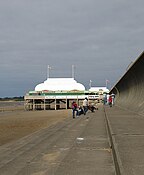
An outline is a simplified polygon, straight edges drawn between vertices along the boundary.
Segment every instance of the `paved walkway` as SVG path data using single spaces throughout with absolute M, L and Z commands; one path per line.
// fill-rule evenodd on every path
M 122 175 L 143 175 L 144 173 L 144 116 L 140 116 L 132 112 L 123 110 L 117 107 L 113 107 L 111 108 L 107 106 L 105 106 L 105 110 L 108 118 L 111 130 L 114 143 L 115 150 L 117 155 L 119 166 L 120 164 L 120 170 Z
M 109 145 L 109 141 L 105 125 L 105 117 L 103 107 L 94 113 L 89 112 L 86 116 L 81 116 L 73 120 L 71 116 L 66 120 L 56 125 L 41 130 L 10 144 L 7 144 L 0 147 L 0 175 L 115 175 L 115 170 L 113 162 L 111 150 Z M 109 115 L 112 112 L 108 110 Z

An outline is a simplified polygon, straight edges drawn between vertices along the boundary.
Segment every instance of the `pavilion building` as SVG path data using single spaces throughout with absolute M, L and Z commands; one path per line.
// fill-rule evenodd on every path
M 78 82 L 73 78 L 47 78 L 47 80 L 40 84 L 36 85 L 34 91 L 29 91 L 25 96 L 25 109 L 28 110 L 38 110 L 45 109 L 43 110 L 52 109 L 58 109 L 63 108 L 67 109 L 71 107 L 71 104 L 73 100 L 78 101 L 76 102 L 80 105 L 81 104 L 83 99 L 86 97 L 84 93 L 85 92 L 85 88 L 84 85 Z
M 97 91 L 96 87 L 92 87 L 88 90 L 85 89 L 84 85 L 78 82 L 73 78 L 47 78 L 44 82 L 37 85 L 36 85 L 34 90 L 33 91 L 29 91 L 25 96 L 25 105 L 24 105 L 26 110 L 41 110 L 56 109 L 66 109 L 71 108 L 71 105 L 72 101 L 76 101 L 79 106 L 81 106 L 83 101 L 85 98 L 86 96 L 89 100 L 89 102 L 91 102 L 95 103 L 97 99 L 99 101 L 100 99 L 98 94 L 97 96 Z M 103 91 L 104 91 L 108 90 L 101 87 L 101 88 L 98 89 L 103 89 Z

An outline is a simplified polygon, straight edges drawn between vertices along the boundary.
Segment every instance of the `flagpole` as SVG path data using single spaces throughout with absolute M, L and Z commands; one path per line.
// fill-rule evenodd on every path
M 74 67 L 76 66 L 72 65 L 72 78 L 74 78 Z
M 108 82 L 110 81 L 106 79 L 106 88 L 108 88 Z
M 50 78 L 50 70 L 51 68 L 48 64 L 47 69 L 47 78 Z
M 92 81 L 91 79 L 89 85 L 90 87 L 91 88 Z

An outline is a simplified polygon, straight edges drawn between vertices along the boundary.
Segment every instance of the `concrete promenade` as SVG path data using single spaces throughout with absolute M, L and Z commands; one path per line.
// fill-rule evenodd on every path
M 0 175 L 115 175 L 115 169 L 112 154 L 109 143 L 109 139 L 107 133 L 105 119 L 105 114 L 102 105 L 97 112 L 93 113 L 89 112 L 86 116 L 83 115 L 77 118 L 73 119 L 70 111 L 67 119 L 62 122 L 34 133 L 10 144 L 6 144 L 0 147 Z M 109 108 L 107 111 L 109 115 L 113 109 L 109 111 Z
M 48 128 L 42 129 L 15 142 L 1 146 L 0 147 L 0 175 L 72 175 L 115 175 L 115 164 L 118 171 L 117 175 L 143 175 L 144 169 L 144 117 L 132 112 L 124 110 L 115 106 L 111 108 L 108 106 L 101 105 L 95 113 L 88 112 L 86 116 L 83 115 L 72 120 L 71 111 L 69 111 L 69 115 L 67 119 L 59 123 Z M 107 136 L 110 129 L 111 139 Z M 109 126 L 107 129 L 106 125 L 106 120 Z M 115 153 L 114 158 L 112 152 Z
M 123 175 L 143 175 L 144 173 L 144 116 L 141 116 L 135 113 L 128 111 L 122 109 L 117 107 L 113 107 L 111 108 L 105 105 L 105 109 L 108 120 L 109 123 L 112 136 L 112 139 L 114 143 L 114 148 L 116 153 L 117 159 L 120 169 L 120 173 Z

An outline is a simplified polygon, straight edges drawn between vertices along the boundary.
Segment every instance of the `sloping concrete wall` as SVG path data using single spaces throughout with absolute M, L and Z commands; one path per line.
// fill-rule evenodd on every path
M 135 112 L 140 114 L 144 115 L 144 51 L 132 65 L 125 74 L 111 90 L 110 92 L 112 92 L 116 94 L 116 100 L 115 104 L 121 107 Z

